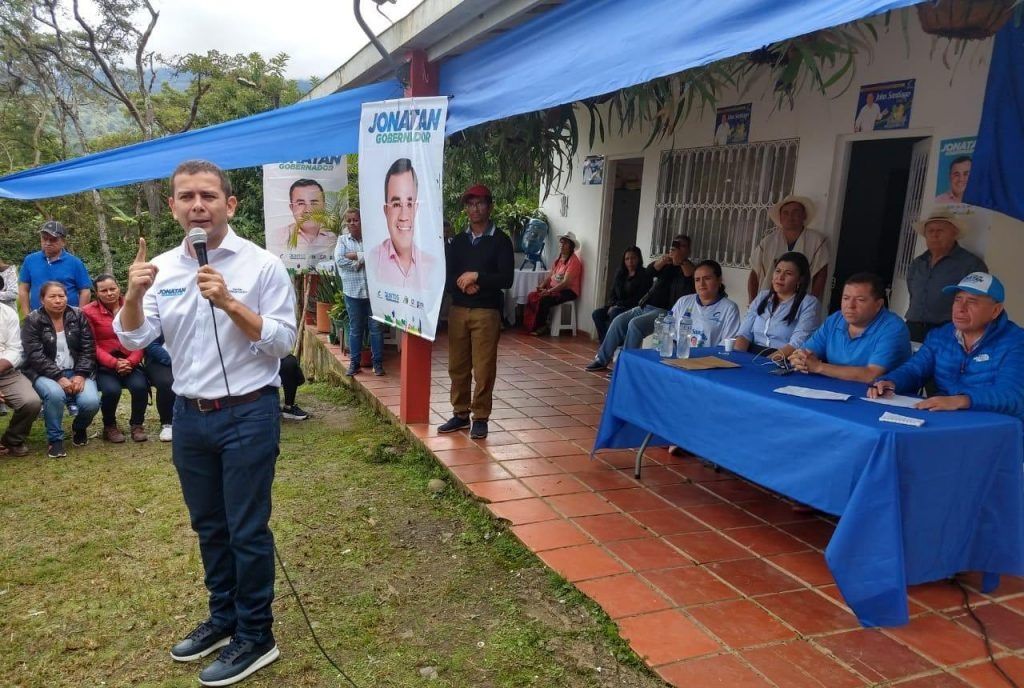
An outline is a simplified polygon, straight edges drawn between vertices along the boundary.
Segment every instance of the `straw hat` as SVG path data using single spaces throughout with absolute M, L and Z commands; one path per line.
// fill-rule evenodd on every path
M 968 231 L 968 225 L 961 215 L 956 214 L 949 206 L 941 206 L 921 215 L 923 218 L 913 224 L 914 229 L 919 235 L 924 236 L 925 227 L 929 222 L 938 221 L 945 222 L 953 226 L 957 232 L 957 239 Z
M 806 217 L 804 225 L 809 226 L 815 215 L 815 207 L 813 201 L 806 197 L 797 195 L 790 194 L 785 197 L 775 204 L 769 211 L 769 217 L 776 226 L 781 227 L 780 211 L 783 206 L 789 203 L 799 203 L 804 207 Z
M 573 243 L 574 251 L 580 249 L 580 243 L 575 234 L 571 230 L 557 236 L 559 240 L 563 239 L 563 238 Z

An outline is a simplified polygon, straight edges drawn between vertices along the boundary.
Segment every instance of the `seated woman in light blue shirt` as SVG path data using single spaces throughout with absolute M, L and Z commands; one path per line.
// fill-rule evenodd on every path
M 787 252 L 776 260 L 770 289 L 761 291 L 750 305 L 739 330 L 735 346 L 735 350 L 770 353 L 774 360 L 787 357 L 804 343 L 819 324 L 820 302 L 807 291 L 811 282 L 810 266 L 806 257 L 799 252 Z
M 720 345 L 725 338 L 735 337 L 740 323 L 739 310 L 736 304 L 727 297 L 722 278 L 722 269 L 720 264 L 713 260 L 705 260 L 697 265 L 694 272 L 694 280 L 696 293 L 683 296 L 677 300 L 670 313 L 677 323 L 683 317 L 689 317 L 691 324 L 691 332 L 696 341 L 692 345 L 698 347 L 711 347 Z

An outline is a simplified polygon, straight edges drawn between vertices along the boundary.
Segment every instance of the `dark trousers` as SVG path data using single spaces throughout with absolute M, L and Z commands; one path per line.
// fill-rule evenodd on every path
M 907 326 L 910 333 L 911 341 L 918 342 L 923 342 L 928 333 L 935 328 L 940 327 L 946 323 L 934 323 L 919 321 L 907 321 Z
M 383 325 L 371 317 L 372 311 L 369 298 L 363 299 L 344 296 L 349 319 L 349 337 L 350 367 L 359 368 L 365 332 L 368 328 L 369 334 L 372 365 L 377 366 L 382 365 L 383 345 Z
M 270 387 L 255 401 L 215 411 L 201 412 L 181 398 L 176 399 L 174 410 L 173 457 L 193 530 L 197 532 L 209 596 L 210 619 L 216 626 L 234 631 L 235 638 L 261 643 L 272 639 L 272 606 L 275 576 L 273 538 L 269 525 L 271 510 L 271 491 L 279 448 L 280 422 L 277 389 Z
M 615 306 L 606 306 L 594 310 L 592 314 L 592 318 L 596 328 L 598 336 L 598 344 L 603 341 L 612 320 L 619 314 L 627 310 L 626 308 Z
M 279 373 L 284 400 L 283 402 L 284 406 L 290 406 L 294 405 L 297 388 L 305 382 L 305 378 L 298 361 L 294 355 L 291 354 L 281 359 Z
M 25 443 L 32 424 L 37 417 L 41 408 L 42 403 L 31 382 L 16 369 L 11 368 L 0 374 L 0 393 L 3 397 L 6 404 L 14 411 L 6 430 L 0 438 L 0 444 L 10 447 L 18 447 Z
M 172 388 L 173 382 L 173 376 L 171 367 L 152 360 L 147 360 L 143 369 L 150 383 L 155 390 L 156 404 L 161 425 L 167 425 L 172 424 L 174 407 L 176 396 Z
M 129 425 L 141 425 L 144 421 L 146 408 L 148 401 L 149 383 L 144 373 L 138 368 L 133 369 L 128 375 L 120 375 L 107 368 L 99 368 L 96 377 L 96 383 L 101 395 L 101 413 L 104 426 L 111 426 L 116 424 L 116 411 L 123 389 L 128 389 L 131 397 Z

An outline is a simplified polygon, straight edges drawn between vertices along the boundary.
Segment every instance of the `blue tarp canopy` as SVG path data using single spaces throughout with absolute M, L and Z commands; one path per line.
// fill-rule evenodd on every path
M 452 96 L 447 130 L 450 134 L 476 124 L 596 96 L 758 48 L 766 44 L 913 4 L 914 0 L 646 0 L 571 0 L 441 65 L 440 93 Z M 167 176 L 182 159 L 205 158 L 227 169 L 357 151 L 357 123 L 362 103 L 399 97 L 402 91 L 396 82 L 375 84 L 227 123 L 16 173 L 0 179 L 0 197 L 31 199 L 58 196 L 96 188 L 106 188 Z
M 980 125 L 968 185 L 964 197 L 965 202 L 999 211 L 1024 222 L 1024 111 L 1024 26 L 1011 21 L 997 35 L 995 42 Z

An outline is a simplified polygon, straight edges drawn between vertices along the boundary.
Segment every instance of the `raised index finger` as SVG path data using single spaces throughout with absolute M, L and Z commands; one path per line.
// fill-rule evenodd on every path
M 140 236 L 138 250 L 134 262 L 137 263 L 146 263 L 146 243 L 144 238 Z

